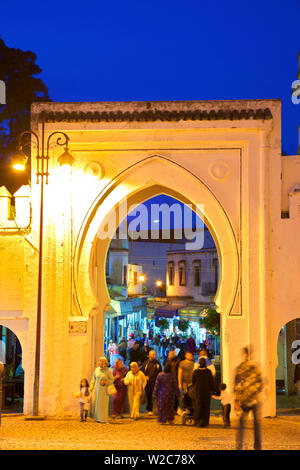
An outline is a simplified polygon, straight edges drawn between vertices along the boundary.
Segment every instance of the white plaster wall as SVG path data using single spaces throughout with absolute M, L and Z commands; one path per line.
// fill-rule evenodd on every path
M 281 175 L 281 196 L 282 200 L 281 205 L 281 211 L 289 211 L 289 194 L 295 185 L 295 184 L 300 183 L 300 155 L 297 156 L 283 156 L 281 159 L 282 168 Z
M 62 148 L 51 148 L 49 185 L 45 189 L 44 276 L 42 322 L 41 411 L 51 415 L 78 413 L 78 405 L 72 396 L 82 376 L 90 378 L 103 344 L 103 313 L 108 297 L 105 281 L 105 261 L 108 243 L 102 242 L 99 262 L 103 264 L 103 273 L 98 300 L 94 294 L 91 265 L 94 242 L 100 225 L 113 220 L 113 207 L 128 195 L 135 204 L 156 195 L 155 188 L 165 187 L 169 194 L 184 202 L 205 202 L 207 206 L 207 223 L 214 234 L 220 260 L 220 283 L 217 295 L 222 321 L 222 362 L 223 380 L 231 384 L 235 366 L 241 360 L 237 352 L 246 344 L 252 343 L 266 379 L 264 415 L 275 415 L 275 374 L 277 362 L 277 338 L 281 326 L 299 315 L 299 251 L 300 225 L 297 209 L 297 196 L 287 201 L 292 218 L 280 219 L 282 205 L 286 207 L 286 193 L 281 194 L 282 174 L 281 141 L 281 102 L 274 100 L 229 102 L 199 102 L 197 106 L 208 111 L 216 106 L 231 107 L 238 109 L 270 107 L 274 120 L 196 121 L 112 122 L 67 122 L 46 124 L 46 133 L 61 129 L 69 133 L 75 164 L 71 172 L 61 178 L 56 162 Z M 17 271 L 23 280 L 17 296 L 8 305 L 6 321 L 12 321 L 18 337 L 22 336 L 25 358 L 26 393 L 25 412 L 30 413 L 34 365 L 37 264 L 37 242 L 39 227 L 39 187 L 32 176 L 32 226 L 26 241 L 19 242 L 19 238 L 5 238 L 14 247 L 24 244 L 22 258 L 12 264 L 8 258 L 3 258 L 4 266 L 12 266 L 13 277 Z M 33 106 L 33 118 L 40 110 L 79 110 L 84 111 L 112 106 L 134 108 L 136 104 L 76 104 L 46 103 Z M 87 320 L 87 332 L 70 333 L 70 318 Z M 93 161 L 101 162 L 102 179 L 93 178 L 84 168 Z M 172 108 L 181 105 L 172 103 L 161 105 Z M 16 304 L 20 319 L 13 316 Z M 28 326 L 16 326 L 21 319 Z M 33 128 L 40 132 L 34 117 Z M 33 158 L 32 175 L 37 170 Z M 289 185 L 289 178 L 282 183 L 284 188 Z M 233 299 L 234 285 L 239 286 Z M 294 183 L 299 181 L 294 172 Z M 5 237 L 1 235 L 0 242 L 4 243 Z
M 143 272 L 143 268 L 141 265 L 135 264 L 128 264 L 128 295 L 135 295 L 142 294 L 143 290 L 143 283 L 139 280 L 139 276 L 141 276 Z M 136 276 L 137 281 L 135 285 L 134 280 L 134 273 L 137 273 Z
M 167 258 L 167 263 L 173 261 L 174 263 L 174 281 L 173 285 L 169 285 L 169 279 L 167 282 L 167 296 L 189 296 L 194 297 L 194 300 L 198 302 L 209 302 L 214 298 L 214 294 L 209 295 L 205 295 L 202 293 L 203 283 L 211 282 L 213 286 L 215 282 L 215 274 L 213 260 L 218 258 L 217 252 L 215 251 L 191 252 L 185 251 L 173 252 L 169 252 Z M 201 263 L 200 285 L 195 287 L 194 283 L 193 262 L 200 259 Z M 186 262 L 186 285 L 182 286 L 179 285 L 179 262 L 182 260 Z

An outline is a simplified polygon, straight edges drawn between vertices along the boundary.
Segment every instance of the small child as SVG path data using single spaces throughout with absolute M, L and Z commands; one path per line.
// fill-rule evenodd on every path
M 82 422 L 87 421 L 87 417 L 89 408 L 91 394 L 89 390 L 89 385 L 87 379 L 82 379 L 80 383 L 80 392 L 75 393 L 75 397 L 79 398 L 80 406 L 80 421 Z
M 224 427 L 229 427 L 230 425 L 230 412 L 231 410 L 230 395 L 226 390 L 227 386 L 223 382 L 220 386 L 220 396 L 212 395 L 212 398 L 216 399 L 221 401 L 221 403 L 223 411 L 223 417 Z

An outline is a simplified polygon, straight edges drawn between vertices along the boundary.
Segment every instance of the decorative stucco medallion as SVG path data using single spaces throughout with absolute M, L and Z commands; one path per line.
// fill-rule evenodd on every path
M 100 163 L 96 161 L 92 161 L 88 163 L 87 163 L 84 168 L 84 174 L 92 176 L 99 180 L 103 177 L 104 172 L 102 167 Z
M 227 179 L 231 172 L 230 165 L 229 167 L 228 163 L 222 160 L 219 160 L 215 162 L 210 166 L 209 172 L 212 178 L 218 181 Z

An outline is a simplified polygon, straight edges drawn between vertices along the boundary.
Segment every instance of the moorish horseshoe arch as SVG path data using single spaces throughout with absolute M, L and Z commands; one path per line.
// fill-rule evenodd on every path
M 294 281 L 300 278 L 300 252 L 296 249 L 300 235 L 300 194 L 297 190 L 300 182 L 300 155 L 281 156 L 281 100 L 259 100 L 144 102 L 64 103 L 34 103 L 31 110 L 33 131 L 41 134 L 44 120 L 46 135 L 62 130 L 70 136 L 70 150 L 74 156 L 73 169 L 60 178 L 57 162 L 60 150 L 54 146 L 49 163 L 51 171 L 44 208 L 43 304 L 41 364 L 41 412 L 52 415 L 77 414 L 77 406 L 73 391 L 79 376 L 90 378 L 103 333 L 104 308 L 109 299 L 103 270 L 109 242 L 98 248 L 96 268 L 94 246 L 98 229 L 112 219 L 113 209 L 119 201 L 141 202 L 160 193 L 168 194 L 185 203 L 205 203 L 205 221 L 216 243 L 221 267 L 220 282 L 215 301 L 221 314 L 221 360 L 222 380 L 232 389 L 235 368 L 238 364 L 242 347 L 250 343 L 266 377 L 264 416 L 276 416 L 275 372 L 277 363 L 278 330 L 300 311 L 299 289 Z M 16 225 L 9 217 L 10 199 L 6 192 L 3 201 L 1 248 L 3 305 L 0 314 L 3 323 L 15 332 L 21 342 L 25 369 L 24 412 L 31 415 L 34 371 L 36 311 L 35 301 L 38 270 L 35 245 L 38 239 L 40 220 L 40 194 L 37 186 L 33 185 L 24 199 L 16 199 L 16 219 L 32 211 L 31 232 L 24 238 L 22 233 L 4 229 Z M 36 161 L 30 170 L 34 177 Z M 56 369 L 50 368 L 54 359 L 57 365 Z M 93 278 L 98 291 L 95 297 Z
M 155 155 L 144 159 L 128 168 L 120 174 L 102 190 L 89 209 L 79 232 L 75 247 L 74 260 L 74 290 L 77 307 L 82 315 L 87 317 L 91 311 L 100 311 L 103 316 L 104 307 L 109 301 L 105 278 L 105 265 L 106 255 L 111 239 L 102 240 L 103 272 L 100 288 L 101 296 L 100 300 L 96 298 L 92 276 L 91 262 L 93 250 L 98 231 L 106 225 L 120 201 L 128 200 L 128 207 L 134 203 L 138 204 L 156 195 L 163 193 L 174 197 L 185 203 L 204 204 L 205 215 L 204 219 L 215 241 L 218 252 L 220 267 L 220 273 L 218 290 L 215 299 L 217 310 L 221 313 L 227 315 L 232 311 L 238 291 L 240 276 L 238 243 L 229 216 L 218 199 L 205 182 L 185 168 L 163 156 Z

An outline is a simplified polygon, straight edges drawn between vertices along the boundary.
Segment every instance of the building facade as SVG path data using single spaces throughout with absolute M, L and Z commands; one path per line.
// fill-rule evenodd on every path
M 235 101 L 144 102 L 120 103 L 37 103 L 32 106 L 32 129 L 40 136 L 43 124 L 47 138 L 52 132 L 65 131 L 70 137 L 70 148 L 75 161 L 70 172 L 61 174 L 56 161 L 61 151 L 55 144 L 50 150 L 49 183 L 45 187 L 40 396 L 40 412 L 49 415 L 77 414 L 77 403 L 73 393 L 82 377 L 90 377 L 104 348 L 105 310 L 110 301 L 106 280 L 106 257 L 111 237 L 119 223 L 127 214 L 126 205 L 138 204 L 159 194 L 166 194 L 182 202 L 204 207 L 203 218 L 215 241 L 220 265 L 218 288 L 214 301 L 221 316 L 222 354 L 222 378 L 231 385 L 234 370 L 241 357 L 236 353 L 245 345 L 251 343 L 267 380 L 264 416 L 274 416 L 276 412 L 275 400 L 278 334 L 284 324 L 300 316 L 299 280 L 300 276 L 300 157 L 281 155 L 281 102 L 277 100 L 241 100 Z M 36 167 L 35 150 L 33 146 L 31 188 L 26 188 L 13 198 L 2 188 L 1 196 L 0 259 L 0 323 L 16 334 L 22 347 L 24 375 L 24 414 L 32 413 L 37 295 L 40 188 L 35 179 Z M 97 281 L 92 259 L 97 242 L 99 248 Z M 15 202 L 15 211 L 12 218 L 10 211 L 12 198 Z
M 191 297 L 195 302 L 199 302 L 205 304 L 211 304 L 217 291 L 219 280 L 219 263 L 217 250 L 213 239 L 209 231 L 204 229 L 203 246 L 200 250 L 189 250 L 183 249 L 169 250 L 167 253 L 167 296 L 170 297 L 176 296 Z
M 104 336 L 107 345 L 110 340 L 118 344 L 123 337 L 127 337 L 129 333 L 135 330 L 136 324 L 140 325 L 147 314 L 147 307 L 146 298 L 134 298 L 141 295 L 143 290 L 143 283 L 140 278 L 142 271 L 142 266 L 137 264 L 130 264 L 128 257 L 128 239 L 113 239 L 110 244 L 106 260 L 106 283 L 110 299 L 108 304 L 105 309 L 105 321 Z M 101 256 L 101 252 L 100 247 L 96 245 L 92 261 L 92 265 L 94 270 L 95 288 L 96 297 L 100 295 L 101 284 L 100 280 L 103 273 L 103 266 L 98 261 Z

